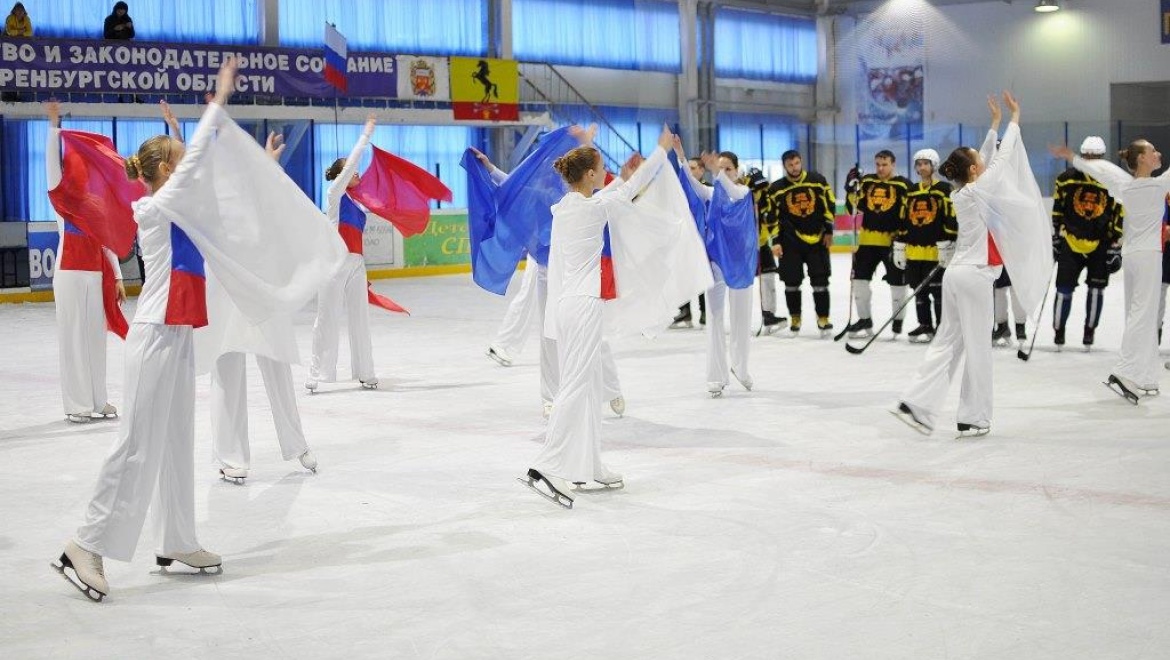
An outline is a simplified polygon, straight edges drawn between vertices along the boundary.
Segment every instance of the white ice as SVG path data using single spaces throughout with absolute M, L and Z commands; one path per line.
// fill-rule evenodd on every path
M 79 523 L 117 422 L 71 426 L 61 414 L 52 305 L 0 305 L 0 560 L 0 658 L 609 658 L 1166 658 L 1170 652 L 1170 396 L 1130 405 L 1103 387 L 1122 331 L 1121 277 L 1110 287 L 1095 352 L 1080 352 L 1084 288 L 1077 290 L 1066 353 L 1054 354 L 1046 327 L 1030 362 L 1019 361 L 1014 348 L 995 351 L 996 408 L 991 436 L 954 440 L 955 387 L 940 429 L 926 439 L 886 412 L 919 363 L 924 347 L 881 338 L 861 357 L 806 333 L 752 340 L 753 392 L 731 385 L 722 400 L 705 394 L 703 336 L 695 329 L 614 345 L 629 408 L 625 418 L 604 417 L 605 461 L 628 479 L 625 490 L 580 495 L 573 511 L 561 510 L 518 483 L 543 434 L 535 335 L 512 368 L 502 368 L 483 355 L 506 302 L 475 288 L 467 276 L 379 281 L 375 287 L 413 310 L 410 318 L 371 310 L 380 389 L 362 392 L 355 383 L 325 385 L 317 396 L 298 395 L 306 432 L 321 465 L 316 476 L 280 460 L 258 372 L 249 361 L 253 470 L 244 487 L 221 482 L 210 462 L 207 381 L 197 385 L 196 488 L 200 541 L 225 557 L 221 577 L 161 575 L 154 571 L 149 525 L 132 564 L 106 562 L 112 593 L 103 604 L 90 603 L 48 567 Z M 845 323 L 848 256 L 834 257 L 834 323 Z M 114 404 L 122 403 L 123 344 L 110 339 L 110 391 Z M 875 281 L 875 315 L 880 322 L 889 310 L 888 288 Z M 308 356 L 311 313 L 297 317 L 302 354 Z

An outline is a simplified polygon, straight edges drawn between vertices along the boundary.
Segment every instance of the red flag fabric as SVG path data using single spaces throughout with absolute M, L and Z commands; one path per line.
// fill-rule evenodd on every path
M 103 307 L 107 323 L 107 329 L 125 341 L 128 331 L 128 323 L 123 314 L 117 300 L 116 278 L 112 266 L 103 253 L 102 264 L 102 291 Z
M 130 203 L 146 195 L 146 188 L 141 182 L 127 180 L 123 159 L 119 156 L 110 139 L 102 135 L 72 130 L 62 130 L 60 134 L 64 147 L 62 161 L 62 180 L 49 194 L 50 200 L 58 214 L 80 230 L 120 257 L 130 255 L 137 229 Z
M 430 217 L 429 200 L 453 201 L 452 192 L 438 178 L 412 163 L 380 149 L 374 146 L 371 165 L 361 177 L 358 185 L 349 191 L 351 196 L 376 215 L 392 223 L 405 238 L 420 233 L 426 229 Z
M 399 305 L 389 298 L 376 293 L 372 289 L 372 283 L 368 283 L 367 287 L 368 293 L 368 302 L 372 305 L 393 312 L 403 313 L 409 315 L 409 311 Z

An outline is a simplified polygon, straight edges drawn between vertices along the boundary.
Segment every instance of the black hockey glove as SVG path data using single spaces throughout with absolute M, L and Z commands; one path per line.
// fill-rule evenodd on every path
M 1106 266 L 1109 274 L 1117 273 L 1121 269 L 1122 263 L 1121 246 L 1114 245 L 1109 248 L 1107 252 L 1106 262 Z
M 769 185 L 769 183 L 760 169 L 753 167 L 747 170 L 747 186 L 753 191 L 765 190 Z
M 1062 235 L 1058 233 L 1059 234 L 1054 235 L 1052 241 L 1053 256 L 1054 260 L 1059 259 L 1062 249 L 1062 247 L 1065 241 Z
M 855 164 L 853 168 L 846 174 L 845 187 L 847 193 L 855 193 L 860 187 L 861 174 L 859 168 L 859 164 Z

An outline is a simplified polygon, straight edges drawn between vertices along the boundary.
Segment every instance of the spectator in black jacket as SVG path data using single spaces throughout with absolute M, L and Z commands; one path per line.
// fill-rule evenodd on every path
M 135 33 L 132 19 L 128 16 L 128 6 L 126 2 L 118 1 L 114 6 L 110 15 L 106 17 L 104 25 L 104 38 L 116 40 L 129 40 L 134 38 Z

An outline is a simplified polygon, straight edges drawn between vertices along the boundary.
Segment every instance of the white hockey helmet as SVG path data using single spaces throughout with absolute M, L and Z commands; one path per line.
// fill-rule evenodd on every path
M 1103 139 L 1098 136 L 1089 136 L 1085 138 L 1080 147 L 1080 154 L 1085 155 L 1104 156 L 1106 152 L 1106 145 Z
M 936 170 L 938 168 L 940 160 L 939 154 L 933 149 L 926 148 L 928 149 L 921 149 L 914 154 L 913 159 L 915 163 L 920 160 L 928 160 Z

